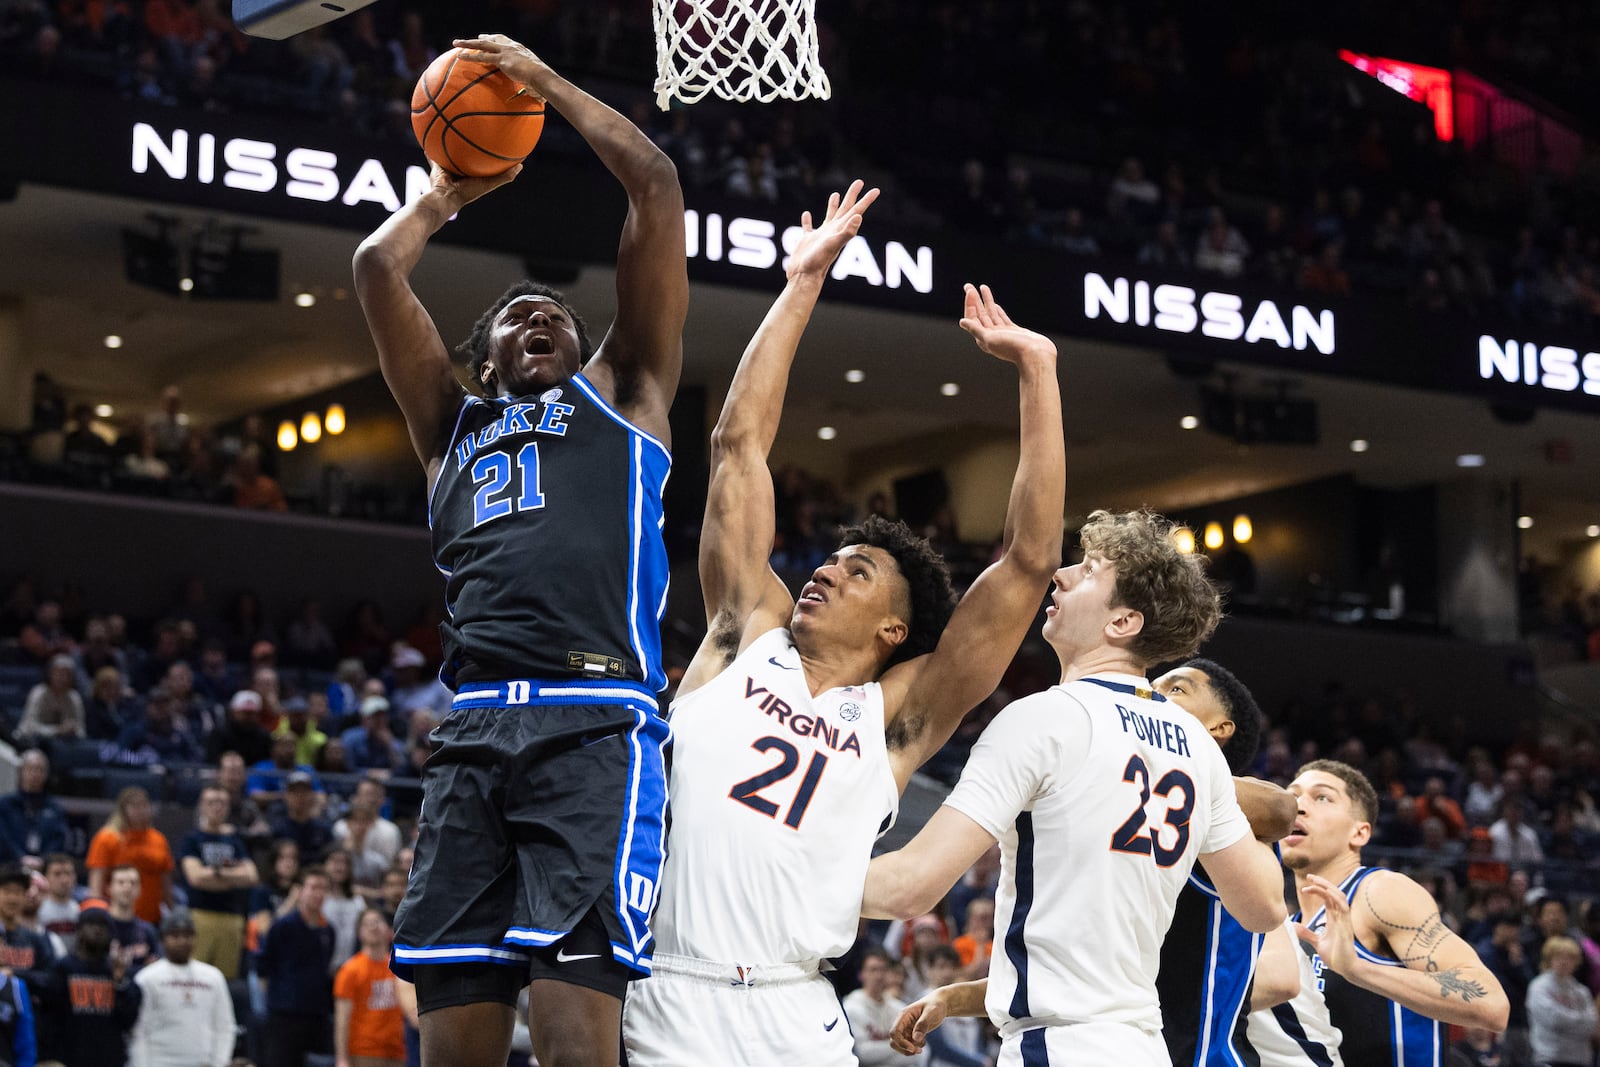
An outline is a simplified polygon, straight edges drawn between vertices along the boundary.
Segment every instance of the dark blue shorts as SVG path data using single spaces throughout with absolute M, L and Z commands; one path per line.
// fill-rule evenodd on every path
M 667 784 L 665 758 L 672 734 L 651 693 L 635 683 L 577 679 L 557 681 L 524 680 L 462 684 L 449 715 L 431 735 L 439 746 L 425 766 L 418 843 L 406 895 L 397 914 L 391 968 L 402 979 L 418 964 L 493 963 L 528 969 L 533 951 L 559 943 L 593 907 L 603 923 L 614 959 L 640 977 L 649 974 L 653 940 L 649 927 L 662 865 Z

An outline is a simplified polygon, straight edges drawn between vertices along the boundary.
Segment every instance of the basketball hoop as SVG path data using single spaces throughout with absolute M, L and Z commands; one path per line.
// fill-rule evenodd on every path
M 819 59 L 814 0 L 653 0 L 658 70 L 655 86 L 658 107 L 667 111 L 674 102 L 692 105 L 710 92 L 734 102 L 813 99 L 828 99 L 832 91 Z

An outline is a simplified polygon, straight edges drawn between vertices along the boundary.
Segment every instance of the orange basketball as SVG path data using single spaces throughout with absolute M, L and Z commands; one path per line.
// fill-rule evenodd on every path
M 412 96 L 412 128 L 426 156 L 451 174 L 469 177 L 486 177 L 502 173 L 523 160 L 537 144 L 544 124 L 544 105 L 495 66 L 465 59 L 461 49 L 452 49 L 438 56 L 421 75 Z

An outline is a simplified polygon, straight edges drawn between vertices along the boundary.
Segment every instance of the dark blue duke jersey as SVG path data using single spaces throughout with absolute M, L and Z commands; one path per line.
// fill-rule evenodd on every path
M 641 682 L 657 692 L 665 686 L 658 629 L 666 600 L 668 569 L 662 534 L 662 492 L 671 465 L 667 447 L 620 416 L 580 374 L 538 396 L 483 398 L 469 395 L 463 402 L 429 504 L 435 563 L 445 577 L 448 621 L 441 626 L 446 654 L 442 678 L 453 687 L 460 682 L 581 676 Z

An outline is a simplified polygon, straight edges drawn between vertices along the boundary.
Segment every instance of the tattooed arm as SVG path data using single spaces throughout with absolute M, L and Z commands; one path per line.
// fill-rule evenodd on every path
M 1499 1031 L 1506 1027 L 1510 1003 L 1501 985 L 1468 944 L 1445 925 L 1431 896 L 1418 883 L 1396 872 L 1383 871 L 1365 878 L 1358 890 L 1353 910 L 1336 884 L 1311 875 L 1303 889 L 1327 909 L 1327 925 L 1319 935 L 1301 926 L 1299 935 L 1315 945 L 1325 964 L 1350 982 L 1395 1001 L 1423 1015 L 1442 1022 Z M 1357 937 L 1367 949 L 1384 946 L 1404 967 L 1387 966 L 1364 958 L 1355 950 Z

